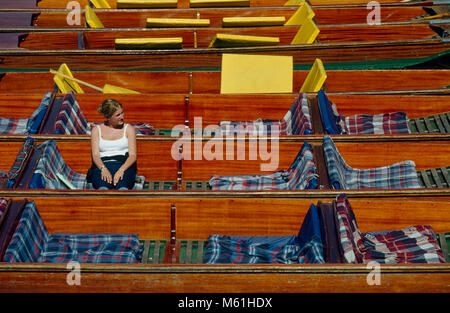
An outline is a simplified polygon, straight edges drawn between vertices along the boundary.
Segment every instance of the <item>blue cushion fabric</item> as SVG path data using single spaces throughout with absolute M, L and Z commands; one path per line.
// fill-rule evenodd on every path
M 95 127 L 96 123 L 92 123 L 88 121 L 83 113 L 81 108 L 74 95 L 73 92 L 68 92 L 64 97 L 60 110 L 56 118 L 54 132 L 55 134 L 70 135 L 90 135 L 92 127 Z M 134 126 L 137 135 L 152 135 L 153 129 L 151 125 L 147 123 L 139 123 L 135 124 L 130 124 Z
M 59 234 L 49 235 L 46 227 L 40 215 L 34 202 L 27 203 L 15 232 L 6 250 L 3 261 L 12 263 L 19 262 L 47 262 L 64 263 L 72 261 L 76 261 L 82 263 L 138 263 L 142 256 L 142 250 L 139 244 L 138 236 L 134 234 Z
M 330 182 L 334 189 L 386 189 L 409 188 L 422 188 L 416 170 L 414 161 L 404 161 L 387 166 L 369 169 L 355 169 L 349 166 L 342 157 L 330 136 L 324 136 L 323 145 L 325 161 Z
M 243 136 L 247 135 L 251 136 L 266 135 L 276 136 L 277 135 L 307 135 L 312 134 L 312 124 L 308 101 L 307 94 L 305 93 L 300 93 L 282 120 L 259 119 L 254 121 L 221 121 L 219 124 L 219 129 L 221 130 L 221 134 L 227 136 L 241 135 Z
M 211 235 L 208 240 L 205 253 L 204 263 L 211 264 L 222 264 L 226 263 L 243 264 L 270 263 L 290 264 L 297 263 L 325 263 L 318 210 L 316 206 L 312 204 L 303 222 L 300 230 L 298 236 L 293 235 L 281 236 L 243 236 Z
M 315 189 L 318 185 L 318 178 L 316 166 L 313 157 L 312 146 L 305 142 L 288 170 L 283 170 L 268 174 L 223 176 L 213 175 L 210 179 L 209 183 L 212 190 L 292 190 Z
M 67 189 L 68 187 L 65 183 L 58 178 L 56 174 L 59 173 L 64 177 L 77 189 L 93 189 L 92 184 L 87 182 L 86 174 L 81 174 L 71 169 L 69 165 L 64 160 L 56 144 L 56 140 L 48 140 L 41 144 L 38 148 L 43 150 L 33 175 L 29 188 L 34 189 Z M 136 177 L 136 182 L 133 189 L 138 190 L 142 190 L 145 182 L 145 177 L 141 176 Z
M 37 133 L 44 118 L 48 109 L 52 96 L 52 92 L 47 92 L 42 99 L 39 105 L 29 118 L 23 119 L 13 119 L 0 117 L 0 134 L 14 135 L 15 134 L 35 134 Z
M 420 225 L 398 230 L 376 233 L 361 233 L 358 228 L 355 215 L 345 194 L 340 194 L 336 200 L 336 212 L 339 236 L 342 251 L 346 263 L 368 263 L 371 261 L 375 261 L 379 263 L 440 263 L 445 261 L 442 251 L 437 242 L 435 234 L 432 228 L 427 225 Z

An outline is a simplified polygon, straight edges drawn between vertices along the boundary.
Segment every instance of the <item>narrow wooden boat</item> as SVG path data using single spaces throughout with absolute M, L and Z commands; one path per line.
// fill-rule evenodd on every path
M 162 138 L 138 137 L 138 175 L 146 178 L 142 190 L 128 191 L 133 194 L 150 194 L 159 188 L 172 192 L 199 190 L 205 197 L 230 194 L 237 197 L 255 194 L 258 190 L 241 190 L 237 191 L 209 190 L 208 182 L 213 175 L 247 175 L 270 174 L 278 170 L 285 170 L 289 168 L 305 143 L 305 139 L 281 139 L 277 141 L 260 139 L 256 142 L 215 138 L 205 138 L 199 136 Z M 353 137 L 335 141 L 336 148 L 349 166 L 359 169 L 372 169 L 409 160 L 414 161 L 414 169 L 409 170 L 415 177 L 417 184 L 412 188 L 389 189 L 391 187 L 379 187 L 368 189 L 347 189 L 346 193 L 372 193 L 382 195 L 390 193 L 416 195 L 433 192 L 446 194 L 449 190 L 448 161 L 447 157 L 450 150 L 449 140 L 421 141 L 409 141 L 390 139 L 379 141 L 363 141 L 356 145 L 357 138 Z M 55 143 L 60 155 L 52 152 L 53 158 L 50 162 L 67 165 L 72 172 L 85 175 L 91 164 L 90 142 L 88 137 L 70 136 L 57 139 Z M 306 197 L 331 191 L 332 196 L 337 192 L 331 190 L 328 171 L 324 158 L 322 138 L 308 138 L 308 143 L 312 145 L 313 160 L 316 167 L 317 186 L 311 185 L 308 190 L 263 190 L 258 193 L 281 192 L 282 196 Z M 15 183 L 15 190 L 5 189 L 6 193 L 17 190 L 27 193 L 34 174 L 37 162 L 44 154 L 37 150 L 29 155 Z M 8 172 L 14 163 L 23 143 L 23 138 L 7 136 L 0 144 L 5 157 L 0 160 L 0 168 L 4 172 Z M 70 190 L 73 195 L 90 194 L 94 196 L 98 193 L 94 190 L 86 190 Z M 55 181 L 59 187 L 52 191 L 46 189 L 45 192 L 59 192 L 60 186 L 66 193 L 68 187 Z M 155 187 L 149 183 L 156 181 L 161 183 L 170 182 L 167 187 Z M 442 173 L 431 173 L 431 182 L 427 184 L 424 180 L 428 180 L 428 171 L 439 169 Z M 36 138 L 36 144 L 42 143 L 44 138 Z M 427 177 L 421 178 L 419 172 L 423 172 Z M 45 171 L 53 171 L 50 164 Z M 183 152 L 179 151 L 182 144 Z M 436 181 L 432 182 L 435 174 Z
M 334 69 L 332 63 L 324 64 L 327 76 L 324 86 L 327 94 L 340 93 L 370 93 L 374 94 L 393 93 L 447 93 L 449 83 L 447 78 L 450 74 L 450 70 L 444 69 L 398 70 L 342 70 Z M 219 94 L 221 89 L 221 74 L 220 69 L 215 71 L 126 71 L 72 71 L 74 77 L 96 86 L 102 86 L 109 84 L 126 88 L 145 94 L 157 93 L 164 94 Z M 49 68 L 57 69 L 61 64 L 56 64 L 41 71 L 9 71 L 0 73 L 0 94 L 43 94 L 48 91 L 53 91 L 55 86 L 53 79 L 54 75 L 48 72 Z M 293 94 L 297 94 L 304 82 L 311 68 L 312 62 L 306 70 L 293 70 Z M 85 92 L 91 94 L 100 92 L 83 86 Z M 72 69 L 72 64 L 69 60 L 68 66 Z
M 195 197 L 173 198 L 147 198 L 101 196 L 96 198 L 76 197 L 62 197 L 47 195 L 27 198 L 34 201 L 49 233 L 121 233 L 138 234 L 141 244 L 146 247 L 142 263 L 136 264 L 91 264 L 81 263 L 79 269 L 79 283 L 75 284 L 74 269 L 66 264 L 48 263 L 0 263 L 0 290 L 4 292 L 179 292 L 187 293 L 208 292 L 271 292 L 275 293 L 296 292 L 402 292 L 427 293 L 448 292 L 450 269 L 448 263 L 430 264 L 380 264 L 381 278 L 380 284 L 368 284 L 368 275 L 374 270 L 365 264 L 341 264 L 337 263 L 311 264 L 200 264 L 202 253 L 199 247 L 213 234 L 226 234 L 240 236 L 279 236 L 297 234 L 311 203 L 329 202 L 333 199 L 317 197 L 309 199 L 239 199 L 235 198 L 215 199 L 200 199 Z M 348 196 L 361 232 L 400 229 L 414 225 L 430 225 L 436 233 L 447 232 L 450 221 L 447 213 L 448 197 L 426 197 L 363 198 Z M 20 201 L 24 197 L 14 197 L 13 201 Z
M 46 0 L 41 1 L 29 0 L 22 0 L 18 1 L 3 1 L 2 6 L 9 8 L 54 8 L 65 9 L 70 1 Z M 261 7 L 270 6 L 299 5 L 295 1 L 289 4 L 287 0 L 278 0 L 274 1 L 260 0 L 251 0 L 247 2 L 243 1 L 236 3 L 224 1 L 222 5 L 213 3 L 209 5 L 201 2 L 195 5 L 195 7 L 201 7 L 218 6 L 222 7 L 239 6 Z M 366 6 L 368 3 L 361 0 L 348 0 L 344 1 L 328 0 L 312 0 L 308 2 L 314 6 L 340 6 L 345 5 L 349 6 L 353 5 Z M 382 5 L 389 4 L 389 5 L 410 6 L 416 6 L 433 4 L 433 1 L 414 1 L 404 2 L 396 0 L 382 0 L 378 2 Z M 180 0 L 176 1 L 166 1 L 159 7 L 184 8 L 194 7 L 190 5 L 190 0 Z M 114 0 L 107 0 L 107 2 L 111 8 L 117 8 L 117 2 Z M 79 2 L 81 7 L 83 7 L 89 4 L 89 0 L 80 0 Z M 146 7 L 158 7 L 158 5 L 150 4 Z M 128 8 L 137 8 L 138 6 L 129 5 Z M 145 7 L 145 5 L 141 5 L 139 8 Z
M 63 30 L 52 32 L 30 32 L 25 29 L 17 29 L 17 33 L 3 33 L 4 38 L 0 58 L 2 67 L 10 69 L 40 69 L 59 66 L 59 64 L 70 61 L 72 69 L 169 69 L 220 68 L 222 53 L 260 54 L 292 56 L 294 65 L 300 67 L 312 64 L 316 58 L 320 58 L 325 64 L 333 64 L 345 69 L 354 68 L 366 69 L 381 66 L 385 68 L 403 67 L 424 62 L 448 53 L 450 44 L 427 25 L 393 25 L 355 26 L 350 29 L 345 26 L 322 26 L 317 40 L 321 43 L 309 44 L 291 44 L 300 27 L 291 26 L 255 28 L 161 29 L 150 29 L 134 31 L 104 29 L 68 32 Z M 131 50 L 115 49 L 115 40 L 145 37 L 176 38 L 181 40 L 182 49 Z M 252 47 L 208 48 L 218 34 L 241 36 L 256 36 L 251 38 L 273 39 L 280 44 Z
M 223 18 L 238 17 L 279 17 L 280 21 L 275 22 L 283 24 L 282 18 L 286 23 L 297 11 L 298 7 L 286 6 L 284 7 L 259 7 L 245 8 L 241 7 L 231 8 L 196 8 L 175 10 L 171 9 L 143 9 L 135 10 L 113 9 L 92 9 L 105 28 L 144 28 L 148 27 L 146 20 L 150 18 L 173 19 L 208 19 L 207 27 L 223 27 Z M 53 28 L 77 28 L 86 25 L 85 13 L 83 8 L 79 22 L 68 23 L 69 10 L 35 9 L 0 9 L 1 19 L 0 24 L 2 28 L 14 27 Z M 339 24 L 363 24 L 367 23 L 368 8 L 363 7 L 320 7 L 314 8 L 314 19 L 318 25 Z M 425 22 L 433 17 L 442 14 L 439 6 L 422 7 L 416 6 L 403 7 L 397 6 L 384 6 L 380 12 L 380 23 L 398 23 Z
M 171 135 L 173 128 L 185 125 L 193 130 L 204 129 L 213 125 L 218 125 L 224 121 L 281 120 L 300 96 L 293 94 L 270 95 L 266 94 L 251 95 L 182 94 L 109 95 L 83 94 L 74 95 L 76 102 L 75 106 L 79 108 L 87 123 L 102 123 L 102 117 L 96 110 L 99 104 L 107 98 L 113 97 L 124 105 L 127 121 L 132 124 L 149 123 L 154 130 L 152 135 Z M 368 140 L 384 137 L 398 137 L 430 140 L 434 136 L 445 137 L 450 136 L 450 125 L 446 116 L 450 100 L 449 96 L 437 95 L 433 96 L 388 95 L 333 95 L 327 96 L 329 100 L 336 104 L 338 113 L 347 117 L 362 114 L 376 115 L 403 111 L 406 115 L 406 122 L 415 124 L 409 125 L 410 134 L 402 133 L 380 134 L 376 135 L 358 134 Z M 43 96 L 39 94 L 0 94 L 0 117 L 12 119 L 25 119 L 32 115 L 41 101 Z M 317 136 L 326 133 L 325 126 L 317 94 L 311 93 L 306 96 L 308 110 L 311 127 L 311 134 L 286 134 L 291 137 L 301 135 L 309 137 Z M 61 111 L 60 103 L 64 101 L 64 95 L 56 95 L 50 102 L 47 116 L 40 124 L 40 131 L 36 134 L 45 135 L 55 134 L 56 114 L 50 113 L 54 111 Z M 426 119 L 431 119 L 438 116 L 443 116 L 443 130 L 433 130 L 428 128 Z M 68 130 L 66 134 L 86 134 L 71 127 L 73 133 Z M 196 119 L 200 119 L 200 125 L 196 125 Z M 3 135 L 10 134 L 4 131 Z M 59 137 L 56 133 L 55 138 Z

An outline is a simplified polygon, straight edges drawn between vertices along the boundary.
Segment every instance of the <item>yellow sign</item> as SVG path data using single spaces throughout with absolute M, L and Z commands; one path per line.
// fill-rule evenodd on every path
M 293 86 L 293 60 L 292 56 L 249 55 L 237 54 L 223 54 L 222 58 L 221 81 L 221 94 L 238 93 L 291 93 Z

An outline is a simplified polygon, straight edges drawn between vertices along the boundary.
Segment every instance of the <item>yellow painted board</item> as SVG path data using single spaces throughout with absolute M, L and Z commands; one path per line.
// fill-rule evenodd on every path
M 250 5 L 250 0 L 190 0 L 190 7 L 249 7 Z
M 111 8 L 110 3 L 109 5 L 108 1 L 104 0 L 90 0 L 90 1 L 95 8 L 102 8 L 104 9 Z
M 87 5 L 85 8 L 85 14 L 86 22 L 90 28 L 104 28 L 104 25 L 95 13 L 93 9 Z
M 288 6 L 301 5 L 306 2 L 304 1 L 306 0 L 288 0 L 284 5 L 284 6 Z
M 183 41 L 181 37 L 172 37 L 170 38 L 121 38 L 115 39 L 115 45 L 116 49 L 124 49 L 128 50 L 137 49 L 177 49 L 182 48 L 182 41 Z
M 285 24 L 286 25 L 303 25 L 307 19 L 311 19 L 312 20 L 314 18 L 315 14 L 311 7 L 306 3 L 305 3 L 301 5 Z
M 222 27 L 232 27 L 255 26 L 283 26 L 286 20 L 284 16 L 278 16 L 273 17 L 224 17 L 222 21 Z
M 223 54 L 222 58 L 221 77 L 221 94 L 240 93 L 291 93 L 293 88 L 293 56 L 287 56 L 259 55 L 237 54 Z
M 209 19 L 191 19 L 169 18 L 148 18 L 147 17 L 146 22 L 147 27 L 207 27 L 211 24 Z
M 210 42 L 209 47 L 221 48 L 226 47 L 236 47 L 257 46 L 276 45 L 280 43 L 279 37 L 252 36 L 243 35 L 221 34 L 216 34 L 215 38 Z
M 62 76 L 56 74 L 53 79 L 56 84 L 61 92 L 62 93 L 66 93 L 70 91 L 72 91 L 75 93 L 84 93 L 83 89 L 81 87 L 78 83 L 71 80 L 66 79 Z M 65 62 L 59 67 L 57 72 L 67 76 L 73 78 L 72 72 Z
M 116 4 L 118 9 L 127 8 L 176 8 L 177 6 L 178 0 L 117 0 Z
M 315 42 L 320 32 L 319 28 L 317 26 L 314 22 L 314 21 L 310 19 L 306 19 L 304 23 L 301 25 L 299 30 L 291 42 L 291 44 L 311 44 Z

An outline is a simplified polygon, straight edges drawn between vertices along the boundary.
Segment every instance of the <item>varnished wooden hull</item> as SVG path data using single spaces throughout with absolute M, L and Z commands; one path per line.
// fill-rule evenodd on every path
M 24 50 L 15 51 L 11 50 L 0 50 L 0 66 L 4 69 L 43 69 L 56 68 L 62 63 L 69 62 L 72 69 L 81 70 L 101 70 L 114 69 L 118 70 L 131 69 L 149 69 L 153 70 L 172 69 L 220 69 L 223 53 L 258 54 L 288 56 L 293 56 L 294 66 L 300 69 L 310 68 L 316 58 L 320 58 L 328 68 L 339 69 L 351 69 L 402 68 L 427 61 L 439 55 L 447 54 L 450 44 L 442 42 L 438 39 L 431 40 L 401 41 L 327 45 L 323 44 L 311 45 L 294 45 L 259 48 L 188 49 L 176 51 L 164 50 L 154 51 L 144 50 L 140 51 L 100 50 L 42 50 L 38 51 Z
M 279 94 L 275 95 L 261 94 L 254 95 L 194 94 L 176 94 L 114 95 L 91 94 L 78 94 L 74 96 L 88 122 L 102 123 L 103 118 L 97 111 L 98 104 L 108 98 L 112 97 L 122 103 L 125 109 L 126 120 L 130 123 L 149 123 L 156 129 L 172 129 L 178 125 L 188 125 L 191 129 L 198 128 L 204 128 L 210 125 L 217 125 L 222 121 L 249 121 L 259 119 L 282 119 L 298 96 L 297 94 Z M 444 113 L 449 110 L 450 96 L 442 95 L 427 96 L 420 95 L 330 95 L 327 97 L 336 104 L 340 114 L 347 116 L 358 114 L 380 114 L 401 111 L 405 112 L 410 119 L 421 118 L 431 115 Z M 0 117 L 9 118 L 28 118 L 34 111 L 41 100 L 43 94 L 0 94 Z M 311 116 L 313 123 L 313 135 L 323 134 L 316 94 L 309 94 L 308 98 Z M 195 125 L 195 118 L 201 118 L 201 125 Z M 365 135 L 367 140 L 375 136 Z M 423 140 L 430 140 L 428 136 Z
M 187 182 L 206 182 L 214 175 L 266 174 L 277 170 L 288 169 L 305 141 L 313 145 L 321 145 L 322 137 L 316 136 L 301 138 L 287 138 L 276 141 L 267 140 L 267 152 L 261 153 L 260 143 L 252 144 L 248 142 L 194 137 L 182 140 L 178 137 L 154 138 L 150 137 L 138 138 L 137 147 L 138 175 L 144 175 L 147 181 L 169 181 L 178 182 L 168 194 L 179 197 L 183 196 L 183 192 L 189 192 L 186 186 Z M 448 166 L 448 156 L 450 152 L 450 142 L 448 138 L 435 137 L 435 141 L 412 140 L 404 140 L 404 137 L 388 139 L 378 142 L 377 138 L 369 141 L 352 136 L 335 136 L 342 139 L 336 141 L 336 145 L 342 156 L 351 167 L 360 169 L 384 166 L 407 160 L 414 160 L 417 171 Z M 71 169 L 79 173 L 86 173 L 91 164 L 90 142 L 88 136 L 71 136 L 57 140 L 58 148 L 64 160 Z M 326 194 L 332 197 L 337 193 L 328 187 L 323 189 L 288 191 L 247 192 L 235 191 L 214 192 L 204 189 L 198 193 L 208 197 L 232 195 L 238 197 L 242 196 L 246 197 L 258 194 L 265 194 L 270 197 L 275 196 L 310 197 L 316 194 Z M 423 188 L 419 189 L 408 189 L 386 190 L 382 189 L 366 190 L 345 190 L 350 194 L 374 194 L 391 196 L 397 194 L 417 195 L 431 193 L 449 193 L 449 188 Z M 12 165 L 23 141 L 20 137 L 5 137 L 6 141 L 0 143 L 4 156 L 0 161 L 0 168 L 7 172 Z M 324 164 L 316 160 L 317 164 L 320 184 L 326 185 L 327 176 Z M 167 196 L 151 190 L 126 191 L 138 195 Z M 204 153 L 211 150 L 213 144 L 220 146 L 224 152 L 215 154 L 214 159 Z M 79 190 L 67 192 L 74 196 L 85 194 L 98 195 L 96 190 Z M 191 149 L 179 159 L 178 146 L 185 143 L 184 149 Z M 244 157 L 237 155 L 236 151 L 239 147 L 245 152 Z M 27 186 L 20 187 L 19 193 L 28 192 Z M 269 172 L 262 169 L 262 165 L 272 168 Z M 62 190 L 44 191 L 58 194 Z M 4 189 L 4 194 L 16 191 Z M 37 143 L 42 142 L 44 138 L 37 138 Z M 231 143 L 235 149 L 230 150 Z
M 13 8 L 33 8 L 37 7 L 42 8 L 60 8 L 65 9 L 70 1 L 48 0 L 40 1 L 36 4 L 34 0 L 29 1 L 23 0 L 20 3 L 13 3 L 18 1 L 15 1 L 6 3 L 5 6 Z M 331 6 L 348 5 L 364 5 L 368 4 L 362 0 L 347 0 L 343 1 L 337 0 L 314 0 L 309 2 L 314 6 L 325 5 Z M 260 0 L 250 0 L 250 7 L 273 6 L 283 6 L 288 0 L 278 0 L 274 1 Z M 380 0 L 380 4 L 409 5 L 419 5 L 432 3 L 428 1 L 423 1 L 406 4 L 396 0 Z M 189 0 L 178 0 L 176 8 L 189 8 Z M 112 0 L 107 0 L 111 8 L 116 8 L 116 1 Z M 79 2 L 81 7 L 83 7 L 88 4 L 88 0 L 80 0 Z
M 153 18 L 209 19 L 211 27 L 221 27 L 223 17 L 284 17 L 287 22 L 296 11 L 298 7 L 287 6 L 285 7 L 264 7 L 242 8 L 206 8 L 173 10 L 169 9 L 151 9 L 131 10 L 111 9 L 107 10 L 101 9 L 93 9 L 105 28 L 146 28 L 146 18 Z M 31 25 L 35 28 L 76 28 L 85 25 L 85 17 L 83 13 L 80 17 L 80 24 L 67 23 L 67 16 L 68 12 L 52 11 L 48 9 L 32 10 L 14 10 L 0 9 L 0 15 L 4 16 L 4 20 L 0 24 L 3 28 L 10 27 L 26 27 Z M 337 24 L 367 24 L 368 9 L 364 6 L 359 7 L 340 7 L 314 8 L 315 20 L 318 25 Z M 418 6 L 402 7 L 396 6 L 386 7 L 380 10 L 380 23 L 398 23 L 420 22 L 422 17 L 427 16 L 434 11 L 427 11 L 423 8 Z
M 429 92 L 448 93 L 448 78 L 450 70 L 441 69 L 413 70 L 334 70 L 330 68 L 330 64 L 324 64 L 327 75 L 324 87 L 327 94 L 334 93 L 366 93 L 379 94 L 392 92 L 397 93 Z M 99 87 L 109 84 L 126 88 L 145 94 L 157 93 L 162 94 L 180 94 L 184 95 L 197 94 L 219 94 L 221 87 L 221 71 L 80 71 L 72 70 L 73 74 L 76 78 Z M 49 73 L 47 68 L 41 71 L 7 72 L 0 75 L 0 94 L 43 94 L 48 91 L 53 91 L 55 84 L 53 80 L 54 75 Z M 297 94 L 306 78 L 312 63 L 306 70 L 293 70 L 293 94 Z M 85 92 L 91 94 L 100 94 L 97 90 L 82 86 Z M 72 68 L 72 59 L 63 58 L 70 68 Z M 56 69 L 61 63 L 56 62 L 52 68 Z M 130 94 L 124 97 L 135 97 Z
M 152 292 L 160 293 L 187 292 L 261 293 L 268 292 L 278 293 L 305 292 L 345 293 L 350 292 L 398 292 L 433 293 L 448 292 L 450 268 L 449 264 L 407 264 L 381 265 L 381 276 L 380 285 L 368 285 L 367 278 L 373 269 L 363 265 L 334 264 L 312 265 L 278 265 L 274 264 L 254 265 L 211 265 L 170 263 L 172 259 L 168 258 L 161 264 L 111 265 L 105 264 L 80 264 L 80 285 L 69 285 L 66 280 L 73 269 L 67 269 L 66 264 L 20 264 L 0 263 L 0 291 L 5 292 Z M 71 233 L 104 232 L 138 233 L 140 239 L 168 239 L 172 230 L 170 213 L 172 206 L 176 207 L 176 239 L 187 238 L 206 239 L 210 234 L 259 235 L 263 236 L 296 234 L 310 204 L 327 198 L 295 199 L 202 199 L 191 197 L 176 199 L 168 198 L 160 199 L 119 197 L 102 196 L 96 198 L 27 197 L 34 200 L 50 233 L 57 232 Z M 450 221 L 447 213 L 448 197 L 422 197 L 410 198 L 400 197 L 389 199 L 367 199 L 349 196 L 361 231 L 392 230 L 419 224 L 430 224 L 436 232 L 447 231 Z M 110 206 L 111 200 L 115 203 L 114 208 Z

